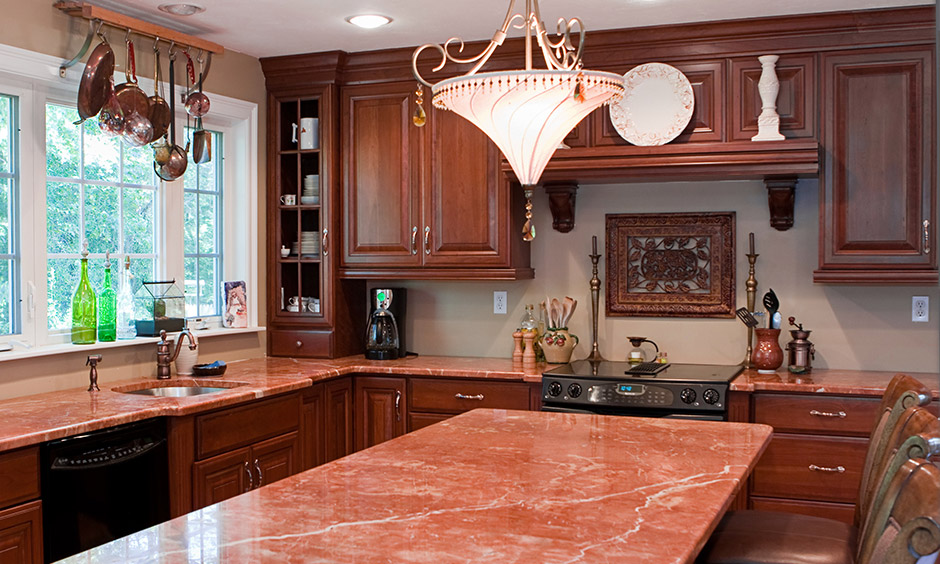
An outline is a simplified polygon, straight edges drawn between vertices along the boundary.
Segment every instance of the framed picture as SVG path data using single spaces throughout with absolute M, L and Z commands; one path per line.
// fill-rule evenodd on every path
M 225 281 L 222 283 L 224 306 L 222 317 L 222 325 L 226 327 L 243 328 L 248 326 L 248 318 L 246 284 L 244 281 Z
M 611 316 L 692 317 L 735 317 L 735 212 L 704 212 L 698 213 L 606 214 L 606 315 Z

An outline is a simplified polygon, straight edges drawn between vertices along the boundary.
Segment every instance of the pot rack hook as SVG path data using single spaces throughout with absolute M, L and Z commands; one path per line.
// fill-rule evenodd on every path
M 96 34 L 104 41 L 106 42 L 105 38 L 101 35 L 100 30 L 103 23 L 100 19 L 89 20 L 89 28 L 85 39 L 77 54 L 71 59 L 59 66 L 59 75 L 61 78 L 65 78 L 67 69 L 77 63 L 87 52 L 93 38 Z
M 153 48 L 154 53 L 159 51 L 159 45 L 160 39 L 159 37 L 155 37 Z
M 200 55 L 196 60 L 200 63 L 200 75 L 199 79 L 190 89 L 185 92 L 184 96 L 187 97 L 201 88 L 209 72 L 211 66 L 212 56 L 213 52 L 209 51 L 201 50 Z M 206 56 L 205 66 L 203 66 L 201 58 L 204 53 Z
M 125 39 L 124 37 L 125 44 L 129 43 L 130 41 L 130 35 L 132 32 L 131 28 L 127 27 L 129 28 L 126 28 Z
M 171 41 L 168 50 L 168 56 L 169 60 L 171 60 L 175 61 L 176 57 L 176 51 L 175 49 L 176 43 L 175 41 Z

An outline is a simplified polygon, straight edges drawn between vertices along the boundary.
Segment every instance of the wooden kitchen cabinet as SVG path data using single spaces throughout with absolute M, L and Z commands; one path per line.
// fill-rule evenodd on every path
M 426 99 L 428 122 L 422 129 L 412 125 L 415 82 L 406 82 L 345 86 L 341 92 L 343 163 L 343 276 L 374 278 L 532 278 L 528 247 L 521 242 L 522 193 L 499 170 L 501 155 L 493 143 L 473 124 L 450 112 L 433 110 Z
M 334 114 L 335 87 L 321 86 L 287 90 L 270 86 L 268 100 L 268 145 L 267 234 L 268 287 L 267 300 L 269 353 L 276 356 L 309 357 L 336 357 L 361 352 L 364 329 L 364 302 L 365 288 L 361 281 L 341 281 L 336 278 L 338 237 L 336 173 L 338 155 Z M 301 118 L 316 118 L 318 147 L 310 149 L 300 149 L 298 129 Z M 307 298 L 318 300 L 318 306 L 291 312 L 290 302 L 292 298 Z M 312 201 L 303 197 L 304 178 L 315 176 L 317 194 Z M 304 234 L 314 234 L 311 245 L 297 247 Z M 291 253 L 282 257 L 281 247 L 286 247 Z M 278 71 L 276 64 L 273 69 L 265 68 L 266 73 Z
M 754 393 L 751 400 L 752 422 L 774 426 L 774 437 L 755 468 L 750 481 L 749 507 L 756 509 L 782 511 L 822 516 L 851 523 L 867 450 L 868 438 L 877 416 L 880 399 L 813 395 Z
M 936 199 L 934 139 L 934 60 L 932 47 L 915 46 L 825 53 L 821 57 L 822 137 L 826 152 L 820 178 L 820 220 L 819 269 L 814 272 L 814 282 L 933 284 L 938 280 L 936 240 Z
M 484 408 L 526 410 L 530 409 L 530 385 L 522 382 L 506 382 L 478 379 L 452 379 L 415 377 L 408 380 L 408 432 L 413 431 L 475 408 Z
M 204 507 L 288 476 L 301 470 L 300 422 L 302 409 L 300 394 L 292 393 L 261 400 L 244 405 L 195 416 L 195 460 L 192 466 L 192 510 Z
M 0 564 L 40 564 L 43 560 L 42 517 L 40 496 L 39 451 L 38 447 L 29 447 L 0 455 Z
M 355 381 L 355 450 L 361 450 L 405 434 L 407 417 L 406 379 L 402 378 L 356 376 Z
M 351 378 L 347 377 L 341 379 L 318 383 L 303 392 L 303 461 L 302 468 L 305 470 L 345 456 L 353 452 L 353 391 Z

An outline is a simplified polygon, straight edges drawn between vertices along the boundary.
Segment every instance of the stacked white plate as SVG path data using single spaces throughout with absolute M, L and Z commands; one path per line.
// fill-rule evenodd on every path
M 301 198 L 301 205 L 316 205 L 320 203 L 319 182 L 319 175 L 308 175 L 304 177 L 304 186 Z
M 316 231 L 301 231 L 301 239 L 299 242 L 299 248 L 301 256 L 306 256 L 319 255 L 320 251 L 320 244 L 319 233 Z

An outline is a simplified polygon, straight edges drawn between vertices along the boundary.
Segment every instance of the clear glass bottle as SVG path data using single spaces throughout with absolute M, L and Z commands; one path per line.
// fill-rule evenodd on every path
M 538 324 L 534 316 L 534 306 L 528 303 L 525 307 L 525 312 L 520 322 L 520 329 L 524 332 L 537 332 L 538 328 Z
M 123 340 L 134 339 L 137 335 L 134 307 L 133 293 L 131 289 L 130 257 L 125 257 L 125 262 L 120 281 L 120 285 L 117 299 L 116 328 L 117 338 Z
M 106 252 L 105 273 L 102 291 L 99 298 L 98 335 L 99 341 L 106 342 L 116 341 L 116 293 L 112 286 L 110 252 Z
M 87 240 L 83 244 L 81 264 L 80 280 L 72 301 L 72 317 L 71 340 L 73 344 L 92 344 L 96 342 L 97 325 L 96 306 L 96 296 L 88 277 L 87 257 L 88 257 Z

